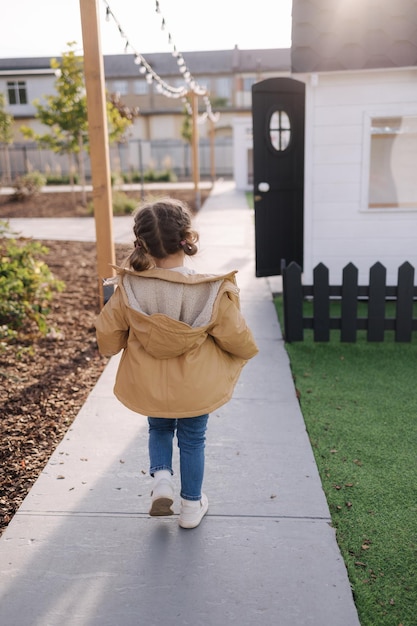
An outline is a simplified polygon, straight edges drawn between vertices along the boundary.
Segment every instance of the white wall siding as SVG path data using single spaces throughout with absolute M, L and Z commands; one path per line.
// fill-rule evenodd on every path
M 314 163 L 334 163 L 335 151 L 339 150 L 340 152 L 337 163 L 361 163 L 362 149 L 362 144 L 351 145 L 347 144 L 337 144 L 335 145 L 319 145 L 314 147 L 314 157 L 315 155 Z
M 236 184 L 236 188 L 240 190 L 249 190 L 254 186 L 249 182 L 250 174 L 248 170 L 249 160 L 252 154 L 253 146 L 252 119 L 250 116 L 243 117 L 236 117 L 233 121 L 233 165 L 234 179 Z
M 412 69 L 395 70 L 351 72 L 321 74 L 313 77 L 305 76 L 306 88 L 306 130 L 305 159 L 306 167 L 305 190 L 305 249 L 304 280 L 311 283 L 313 267 L 322 262 L 329 267 L 331 283 L 335 284 L 341 281 L 343 267 L 351 261 L 359 268 L 359 279 L 362 285 L 368 281 L 370 268 L 377 260 L 387 267 L 389 284 L 396 284 L 398 267 L 406 260 L 417 268 L 417 206 L 407 209 L 368 209 L 369 147 L 369 122 L 371 117 L 417 115 L 417 71 Z
M 334 122 L 325 124 L 323 123 L 319 124 L 316 122 L 314 126 L 314 137 L 315 145 L 320 146 L 333 145 L 356 145 L 361 143 L 362 139 L 362 124 L 350 125 L 346 123 L 342 116 L 339 116 L 339 119 L 335 118 Z

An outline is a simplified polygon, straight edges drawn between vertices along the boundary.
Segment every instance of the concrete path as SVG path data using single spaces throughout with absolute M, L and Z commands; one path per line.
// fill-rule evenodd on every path
M 209 416 L 205 489 L 210 501 L 209 513 L 196 530 L 180 530 L 176 515 L 170 518 L 151 518 L 147 515 L 151 485 L 148 470 L 146 419 L 125 409 L 111 394 L 119 357 L 113 358 L 0 541 L 0 624 L 11 626 L 155 626 L 176 624 L 186 626 L 360 626 L 346 572 L 331 526 L 329 512 L 295 392 L 285 349 L 272 300 L 273 280 L 254 278 L 253 214 L 246 206 L 244 194 L 235 190 L 233 183 L 217 184 L 195 220 L 201 235 L 200 254 L 189 261 L 200 271 L 218 272 L 237 268 L 243 309 L 261 351 L 244 369 L 232 401 Z M 11 220 L 11 225 L 27 236 L 50 239 L 94 238 L 93 220 Z M 115 241 L 131 241 L 132 218 L 115 218 Z M 179 463 L 175 453 L 176 485 Z

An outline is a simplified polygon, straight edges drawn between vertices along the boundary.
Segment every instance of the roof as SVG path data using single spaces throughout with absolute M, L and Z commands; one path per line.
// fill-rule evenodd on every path
M 8 58 L 0 59 L 0 71 L 3 72 L 30 72 L 39 73 L 44 70 L 48 74 L 51 70 L 50 62 L 53 57 L 25 58 Z
M 291 66 L 292 72 L 308 72 L 417 66 L 417 0 L 329 0 L 293 0 Z
M 241 50 L 237 47 L 231 50 L 184 52 L 183 56 L 188 67 L 192 73 L 196 75 L 244 73 L 289 71 L 290 67 L 290 49 Z M 119 55 L 104 55 L 105 78 L 127 78 L 138 74 L 138 69 L 134 62 L 134 54 L 123 54 Z M 44 57 L 32 58 L 20 58 L 0 59 L 0 72 L 12 71 L 33 73 L 42 70 L 50 69 L 50 61 L 52 57 Z M 155 72 L 161 76 L 178 75 L 178 66 L 176 60 L 171 53 L 151 53 L 142 55 Z
M 193 74 L 225 74 L 240 72 L 273 71 L 289 71 L 290 65 L 290 49 L 242 50 L 236 48 L 232 50 L 186 52 L 182 55 L 188 67 Z M 135 73 L 133 64 L 134 56 L 127 54 L 123 55 L 108 55 L 104 57 L 105 74 L 107 78 L 116 77 L 128 77 Z M 178 66 L 176 60 L 171 53 L 151 53 L 143 56 L 156 73 L 162 76 L 178 75 Z

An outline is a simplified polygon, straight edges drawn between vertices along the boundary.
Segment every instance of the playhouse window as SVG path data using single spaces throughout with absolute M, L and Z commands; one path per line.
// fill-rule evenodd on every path
M 388 117 L 372 118 L 371 124 L 369 198 L 368 203 L 369 208 L 417 208 L 417 179 L 415 171 L 415 164 L 417 160 L 417 116 L 408 116 L 406 117 Z
M 269 136 L 272 147 L 277 151 L 284 151 L 288 146 L 290 142 L 291 132 L 290 120 L 286 112 L 281 110 L 277 110 L 272 113 L 269 124 Z

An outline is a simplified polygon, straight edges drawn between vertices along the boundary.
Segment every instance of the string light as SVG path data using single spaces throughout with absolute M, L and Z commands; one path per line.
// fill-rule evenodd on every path
M 145 78 L 148 84 L 154 82 L 161 87 L 161 93 L 167 97 L 174 98 L 180 98 L 187 93 L 186 87 L 175 87 L 170 85 L 157 74 L 143 56 L 137 51 L 133 47 L 119 22 L 108 4 L 107 0 L 104 0 L 106 7 L 106 19 L 113 19 L 119 31 L 120 36 L 125 40 L 125 45 L 124 50 L 126 54 L 130 48 L 134 55 L 134 63 L 139 66 L 139 71 L 141 74 L 145 74 Z
M 177 49 L 173 43 L 171 33 L 169 33 L 168 38 L 168 42 L 172 47 L 172 54 L 177 60 L 181 73 L 187 74 L 188 75 L 183 77 L 193 92 L 197 95 L 203 96 L 207 94 L 207 88 L 200 86 L 196 80 L 192 76 L 191 72 L 187 67 L 184 59 L 181 53 Z M 155 0 L 155 9 L 156 13 L 162 15 L 159 1 Z M 164 30 L 167 24 L 166 20 L 164 16 L 162 16 L 161 29 Z M 180 67 L 185 66 L 184 72 Z
M 200 86 L 193 76 L 186 64 L 184 57 L 173 42 L 172 36 L 170 32 L 168 34 L 168 42 L 172 49 L 172 56 L 177 59 L 178 69 L 188 87 L 175 87 L 170 85 L 157 74 L 143 56 L 137 51 L 133 47 L 119 22 L 111 9 L 107 0 L 103 0 L 106 6 L 106 21 L 113 19 L 119 31 L 120 36 L 125 40 L 124 53 L 131 49 L 134 55 L 134 63 L 139 66 L 139 73 L 145 74 L 145 78 L 148 84 L 155 82 L 157 91 L 167 97 L 174 98 L 181 98 L 189 114 L 192 114 L 191 105 L 186 97 L 191 89 L 191 92 L 198 96 L 202 96 L 207 111 L 202 115 L 202 122 L 207 118 L 214 122 L 219 120 L 219 113 L 214 114 L 212 110 L 211 104 L 206 87 Z M 162 15 L 159 1 L 155 0 L 155 13 Z M 167 25 L 165 18 L 162 16 L 161 26 L 161 30 L 165 32 Z

